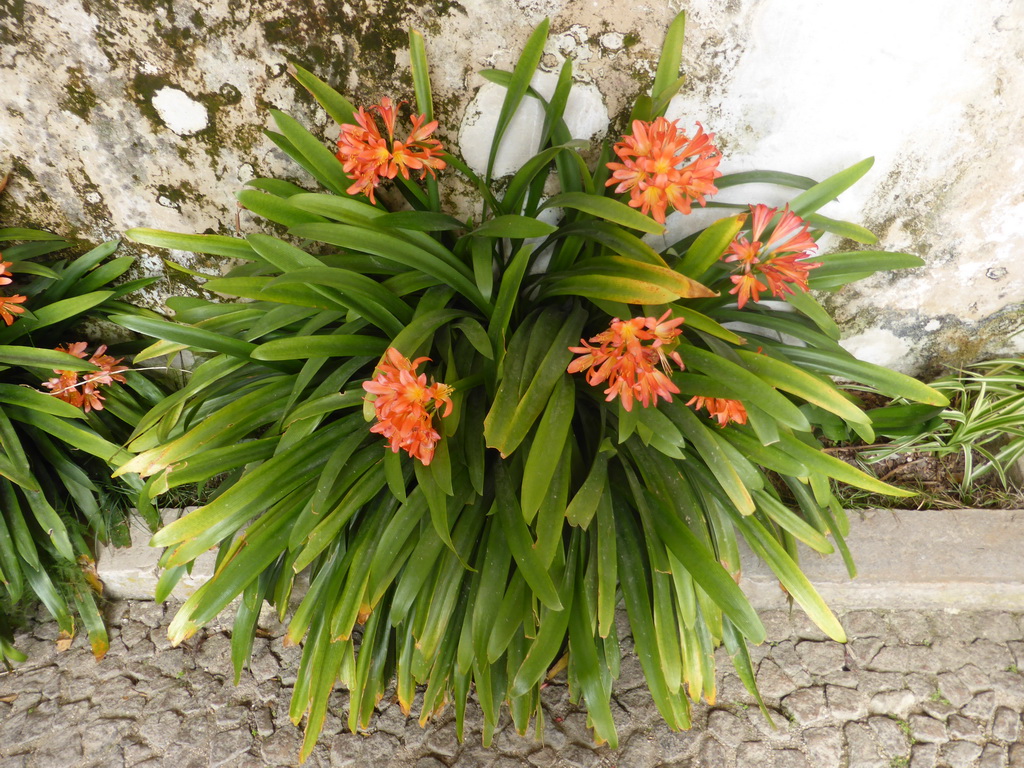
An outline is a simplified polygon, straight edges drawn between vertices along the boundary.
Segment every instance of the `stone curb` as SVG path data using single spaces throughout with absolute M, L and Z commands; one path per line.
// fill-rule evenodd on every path
M 832 609 L 854 609 L 957 608 L 977 610 L 1024 610 L 1024 510 L 870 510 L 850 513 L 852 527 L 847 541 L 859 574 L 850 580 L 839 552 L 824 556 L 801 546 L 801 568 Z M 98 570 L 108 598 L 152 600 L 159 573 L 157 565 L 161 550 L 148 547 L 149 532 L 139 520 L 133 532 L 133 547 L 123 549 L 103 548 L 98 554 Z M 787 596 L 766 564 L 744 550 L 741 586 L 757 610 L 787 606 Z M 198 558 L 191 574 L 184 576 L 172 596 L 183 600 L 196 591 L 212 573 L 216 553 L 210 552 Z M 175 519 L 180 511 L 167 510 L 165 520 Z

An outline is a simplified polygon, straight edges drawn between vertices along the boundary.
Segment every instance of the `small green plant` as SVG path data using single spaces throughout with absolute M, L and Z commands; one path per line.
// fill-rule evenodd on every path
M 929 698 L 931 701 L 940 703 L 946 705 L 950 705 L 950 703 L 937 688 L 930 696 Z
M 956 456 L 960 459 L 956 466 L 945 470 L 949 480 L 965 494 L 980 492 L 981 481 L 993 478 L 1004 488 L 1011 487 L 1011 469 L 1024 454 L 1024 359 L 999 359 L 972 365 L 931 382 L 931 386 L 945 395 L 950 401 L 948 407 L 940 408 L 895 399 L 892 405 L 869 411 L 877 434 L 892 438 L 891 442 L 859 449 L 858 456 L 871 465 L 898 455 L 917 454 L 945 459 Z
M 907 768 L 909 765 L 909 757 L 905 756 L 897 756 L 890 759 L 890 768 Z
M 1015 674 L 1019 674 L 1019 669 L 1016 664 L 1012 664 L 1007 667 L 1005 671 Z
M 421 724 L 452 701 L 460 739 L 471 689 L 483 714 L 483 742 L 489 745 L 505 706 L 521 734 L 542 717 L 541 690 L 551 675 L 565 673 L 572 701 L 585 703 L 597 741 L 618 743 L 609 696 L 620 662 L 615 610 L 622 600 L 645 677 L 659 711 L 672 729 L 689 728 L 692 702 L 716 698 L 715 647 L 724 644 L 744 684 L 762 707 L 746 643 L 763 643 L 766 629 L 738 586 L 740 539 L 771 566 L 788 592 L 829 636 L 842 642 L 844 630 L 798 567 L 797 541 L 825 554 L 838 547 L 852 574 L 847 519 L 829 484 L 835 480 L 877 492 L 908 495 L 822 452 L 819 428 L 835 418 L 871 442 L 872 421 L 832 383 L 840 374 L 888 393 L 942 406 L 944 396 L 908 377 L 856 360 L 838 344 L 839 329 L 807 289 L 831 290 L 880 270 L 922 265 L 918 257 L 869 250 L 810 256 L 824 230 L 873 244 L 871 232 L 817 213 L 869 170 L 869 159 L 820 182 L 771 170 L 722 175 L 712 135 L 664 118 L 679 87 L 683 18 L 672 22 L 651 92 L 635 102 L 629 135 L 605 143 L 589 162 L 562 119 L 574 78 L 568 61 L 550 101 L 529 88 L 547 41 L 547 21 L 534 31 L 513 71 L 483 72 L 506 89 L 485 171 L 479 175 L 437 142 L 424 40 L 409 34 L 415 105 L 408 137 L 399 141 L 400 108 L 388 99 L 365 111 L 299 66 L 289 70 L 340 126 L 336 155 L 294 119 L 275 110 L 269 138 L 328 191 L 312 193 L 287 180 L 257 179 L 237 195 L 245 207 L 288 233 L 240 238 L 135 229 L 126 236 L 147 244 L 243 260 L 204 287 L 247 303 L 170 299 L 176 322 L 136 316 L 116 320 L 158 340 L 135 361 L 189 347 L 201 360 L 189 382 L 142 418 L 128 446 L 139 453 L 118 470 L 147 477 L 142 506 L 180 484 L 225 475 L 211 502 L 160 530 L 152 544 L 164 547 L 161 597 L 199 554 L 218 548 L 217 574 L 181 606 L 168 631 L 180 643 L 240 596 L 231 644 L 236 679 L 250 654 L 260 606 L 268 601 L 288 623 L 286 642 L 304 645 L 289 716 L 306 725 L 303 760 L 317 741 L 336 682 L 350 689 L 349 728 L 367 728 L 378 701 L 391 686 L 407 714 L 422 685 Z M 662 234 L 671 208 L 684 215 L 722 187 L 768 182 L 794 191 L 782 211 L 752 201 L 658 251 L 643 237 Z M 546 115 L 537 152 L 505 183 L 495 184 L 490 171 L 504 134 L 523 99 L 539 99 Z M 449 167 L 464 175 L 480 195 L 472 215 L 461 219 L 444 209 L 435 173 Z M 305 573 L 310 589 L 289 618 L 289 602 L 297 576 Z M 392 184 L 405 201 L 391 211 L 375 190 Z M 784 505 L 779 486 L 797 500 Z
M 21 228 L 0 228 L 0 287 L 0 442 L 0 644 L 0 656 L 5 662 L 25 660 L 12 644 L 12 619 L 27 600 L 38 599 L 55 619 L 65 637 L 74 636 L 77 616 L 87 630 L 94 654 L 100 658 L 109 644 L 98 606 L 99 590 L 92 553 L 95 540 L 108 541 L 122 523 L 130 503 L 125 488 L 136 494 L 141 485 L 136 476 L 114 485 L 110 480 L 111 470 L 131 457 L 121 446 L 141 414 L 162 399 L 165 392 L 138 373 L 126 370 L 102 345 L 92 346 L 75 340 L 85 319 L 104 318 L 111 313 L 142 313 L 119 300 L 151 280 L 138 280 L 112 286 L 134 262 L 130 257 L 110 258 L 118 244 L 111 241 L 77 257 L 54 256 L 72 244 L 51 233 Z

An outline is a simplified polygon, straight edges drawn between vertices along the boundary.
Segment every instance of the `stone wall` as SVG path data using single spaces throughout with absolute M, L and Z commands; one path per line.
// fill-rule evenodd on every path
M 670 0 L 630 4 L 584 0 L 193 0 L 0 0 L 0 171 L 12 169 L 13 180 L 0 206 L 2 225 L 38 225 L 95 242 L 136 226 L 228 233 L 256 226 L 236 209 L 233 193 L 249 178 L 274 174 L 309 183 L 262 134 L 271 107 L 285 110 L 330 142 L 338 130 L 284 72 L 294 60 L 366 105 L 383 95 L 411 99 L 406 30 L 411 26 L 426 34 L 442 140 L 461 146 L 468 159 L 479 157 L 495 97 L 475 71 L 483 67 L 509 67 L 534 25 L 550 16 L 553 30 L 542 65 L 553 72 L 566 56 L 574 58 L 580 100 L 573 105 L 574 130 L 585 139 L 623 129 L 625 109 L 649 85 L 666 24 L 682 6 Z M 822 3 L 811 0 L 696 0 L 689 4 L 684 66 L 690 80 L 668 113 L 686 125 L 698 120 L 718 136 L 725 172 L 767 167 L 821 178 L 871 154 L 877 160 L 869 176 L 825 213 L 864 222 L 881 236 L 883 247 L 924 256 L 927 268 L 867 280 L 825 300 L 847 331 L 849 347 L 867 359 L 919 372 L 1024 349 L 1008 335 L 1024 326 L 1024 263 L 1016 257 L 1024 244 L 1024 67 L 1024 8 L 1013 0 Z M 779 189 L 723 191 L 721 200 L 777 202 Z M 147 298 L 151 301 L 192 288 L 175 273 Z M 148 273 L 162 273 L 161 253 L 145 252 L 140 265 Z M 174 260 L 215 271 L 218 264 L 177 252 Z M 680 234 L 707 220 L 699 215 L 672 223 Z

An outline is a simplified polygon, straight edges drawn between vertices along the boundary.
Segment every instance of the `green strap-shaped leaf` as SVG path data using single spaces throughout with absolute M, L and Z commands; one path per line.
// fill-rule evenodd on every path
M 337 124 L 354 123 L 355 108 L 347 99 L 316 76 L 294 63 L 288 63 L 288 71 L 301 85 L 307 89 Z
M 566 510 L 566 519 L 570 525 L 587 528 L 594 515 L 599 509 L 604 497 L 608 492 L 607 485 L 607 463 L 614 451 L 599 450 L 595 455 L 592 465 L 584 482 L 574 496 Z
M 490 304 L 484 300 L 465 267 L 458 269 L 445 261 L 415 245 L 388 233 L 345 224 L 304 224 L 291 229 L 294 234 L 351 249 L 373 254 L 421 271 L 437 278 L 456 289 L 488 315 L 491 310 Z
M 218 352 L 241 358 L 249 358 L 257 345 L 210 331 L 166 321 L 145 317 L 126 315 L 116 315 L 111 317 L 112 321 L 130 330 L 164 340 L 187 345 L 191 347 Z
M 711 427 L 699 420 L 691 410 L 678 401 L 674 401 L 666 406 L 664 410 L 688 440 L 694 446 L 733 504 L 745 515 L 754 513 L 755 506 L 749 491 L 743 484 L 735 468 L 723 452 L 720 446 L 708 432 Z
M 726 570 L 719 562 L 714 552 L 709 551 L 678 515 L 660 505 L 652 495 L 649 500 L 659 504 L 657 511 L 652 516 L 659 538 L 674 556 L 687 570 L 695 581 L 748 638 L 758 644 L 765 639 L 765 630 L 758 616 L 743 593 Z
M 532 521 L 547 493 L 559 462 L 563 447 L 566 442 L 575 410 L 575 386 L 570 377 L 563 377 L 558 382 L 549 400 L 539 424 L 524 468 L 521 501 L 524 518 L 528 523 Z
M 862 226 L 849 222 L 833 219 L 820 214 L 809 214 L 804 220 L 811 225 L 812 230 L 819 229 L 860 243 L 869 244 L 877 244 L 877 237 L 871 232 Z
M 682 49 L 685 32 L 685 12 L 680 12 L 673 20 L 669 26 L 662 48 L 651 91 L 651 97 L 656 106 L 662 102 L 666 107 L 668 102 L 680 86 L 680 70 L 682 58 Z M 664 114 L 664 106 L 659 111 L 656 107 L 651 116 L 644 119 L 651 120 Z
M 720 190 L 744 184 L 769 184 L 806 190 L 818 183 L 812 178 L 783 172 L 764 170 L 751 171 L 727 174 L 715 180 L 715 184 Z
M 865 473 L 818 448 L 813 447 L 790 435 L 781 432 L 779 447 L 803 464 L 813 473 L 819 473 L 850 485 L 881 494 L 900 497 L 911 497 L 917 494 L 913 492 L 901 489 L 883 482 L 872 476 Z
M 551 208 L 568 208 L 580 211 L 631 229 L 636 229 L 649 234 L 663 234 L 665 230 L 664 226 L 645 215 L 623 203 L 609 198 L 600 197 L 582 192 L 567 192 L 552 196 L 545 201 L 540 210 Z
M 270 109 L 270 113 L 281 133 L 316 173 L 317 179 L 337 195 L 345 195 L 353 183 L 343 170 L 342 164 L 333 153 L 329 150 L 300 123 L 288 115 L 276 109 Z
M 811 320 L 830 338 L 837 342 L 841 337 L 841 332 L 838 326 L 831 317 L 809 292 L 798 290 L 792 295 L 787 296 L 787 303 L 802 313 Z
M 65 352 L 17 345 L 13 346 L 0 345 L 0 365 L 17 366 L 75 371 L 95 371 L 100 369 L 95 365 Z
M 492 344 L 499 350 L 504 348 L 504 342 L 508 332 L 508 324 L 519 293 L 521 282 L 529 265 L 534 248 L 530 245 L 523 245 L 516 253 L 502 275 L 494 310 L 488 324 L 488 331 Z
M 535 370 L 524 371 L 523 380 L 531 382 L 510 413 L 506 398 L 499 400 L 497 396 L 484 424 L 485 439 L 490 447 L 497 448 L 503 456 L 508 456 L 519 446 L 542 411 L 554 387 L 560 378 L 568 375 L 565 371 L 570 358 L 569 346 L 579 338 L 585 314 L 581 308 L 575 308 L 554 336 L 546 353 Z
M 250 245 L 242 239 L 218 235 L 202 235 L 178 233 L 146 228 L 134 228 L 125 232 L 125 238 L 139 243 L 169 249 L 209 254 L 250 261 L 258 260 L 259 258 Z
M 647 574 L 649 566 L 641 551 L 640 533 L 631 514 L 616 515 L 618 538 L 619 577 L 621 588 L 634 639 L 637 655 L 656 706 L 670 728 L 681 728 L 679 706 L 670 693 L 663 673 L 657 648 L 649 593 L 647 587 Z M 622 508 L 616 506 L 616 513 Z
M 297 283 L 326 286 L 336 290 L 339 301 L 348 305 L 366 319 L 392 336 L 397 335 L 412 317 L 412 311 L 406 303 L 375 280 L 350 270 L 326 267 L 315 267 L 292 271 L 272 281 L 270 286 Z
M 555 226 L 531 217 L 511 214 L 506 214 L 485 221 L 471 233 L 476 236 L 485 237 L 520 239 L 544 237 L 557 230 Z
M 244 189 L 236 193 L 236 198 L 246 209 L 264 218 L 287 227 L 305 223 L 325 222 L 324 217 L 303 210 L 276 196 L 251 189 Z
M 345 334 L 331 335 L 300 336 L 278 339 L 260 344 L 251 354 L 252 359 L 269 361 L 300 360 L 316 357 L 332 357 L 377 356 L 382 355 L 388 346 L 387 340 L 368 336 Z
M 782 529 L 788 532 L 811 548 L 820 553 L 827 554 L 834 552 L 834 548 L 824 536 L 809 523 L 800 517 L 767 492 L 756 491 L 754 497 L 759 509 Z
M 497 518 L 506 537 L 511 553 L 517 564 L 520 572 L 538 599 L 551 610 L 560 611 L 563 607 L 557 591 L 546 568 L 542 564 L 533 546 L 533 540 L 527 527 L 506 470 L 503 464 L 498 464 L 495 510 Z
M 0 228 L 0 241 L 58 241 L 65 242 L 61 236 L 48 232 L 26 228 L 14 227 L 8 228 Z
M 499 113 L 488 157 L 486 176 L 486 182 L 490 180 L 498 150 L 505 133 L 522 100 L 528 89 L 541 59 L 546 41 L 550 23 L 548 19 L 544 19 L 529 37 L 516 64 L 507 87 L 506 95 Z
M 719 220 L 704 230 L 687 250 L 677 268 L 682 274 L 698 279 L 723 256 L 730 243 L 735 239 L 745 223 L 748 214 L 740 214 Z
M 822 265 L 810 272 L 808 282 L 811 288 L 817 289 L 839 287 L 855 279 L 881 271 L 912 268 L 923 266 L 924 262 L 921 258 L 912 254 L 877 251 L 852 251 L 813 257 L 813 261 L 818 262 Z
M 814 623 L 836 642 L 846 642 L 846 636 L 842 626 L 800 569 L 779 543 L 754 517 L 733 514 L 734 521 L 753 551 L 766 561 L 787 591 L 803 608 Z
M 554 277 L 562 275 L 570 276 L 597 275 L 652 283 L 672 293 L 678 298 L 710 298 L 719 295 L 700 283 L 680 273 L 668 268 L 620 256 L 609 256 L 586 259 L 573 269 L 560 273 Z
M 873 440 L 870 417 L 846 398 L 834 387 L 796 367 L 771 357 L 738 350 L 736 351 L 746 368 L 768 383 L 829 411 L 850 423 L 862 425 L 866 432 L 863 438 L 869 442 Z
M 864 176 L 874 163 L 874 158 L 867 158 L 811 187 L 791 200 L 789 204 L 791 210 L 799 216 L 803 216 L 815 212 L 825 204 L 835 199 L 843 192 Z
M 950 403 L 942 393 L 908 376 L 874 364 L 858 360 L 848 355 L 843 355 L 823 350 L 807 348 L 787 347 L 785 351 L 786 356 L 794 362 L 829 375 L 840 376 L 871 385 L 890 397 L 902 397 L 921 403 L 938 406 L 946 406 Z
M 773 388 L 774 382 L 766 381 L 756 369 L 749 370 L 726 359 L 702 349 L 688 345 L 680 345 L 678 350 L 688 365 L 712 378 L 727 381 L 730 389 L 734 390 L 741 399 L 752 401 L 761 408 L 773 414 L 779 422 L 799 431 L 810 431 L 811 427 L 803 413 L 790 401 Z M 748 358 L 756 355 L 747 354 Z
M 16 406 L 10 406 L 5 409 L 11 418 L 37 427 L 72 447 L 82 450 L 103 460 L 112 465 L 118 465 L 128 460 L 132 456 L 121 447 L 104 439 L 91 429 L 46 413 Z

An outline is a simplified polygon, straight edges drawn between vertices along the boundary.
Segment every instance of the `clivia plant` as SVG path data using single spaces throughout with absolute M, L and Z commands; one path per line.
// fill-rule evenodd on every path
M 95 574 L 94 549 L 97 542 L 109 542 L 126 520 L 132 495 L 142 487 L 137 477 L 129 476 L 120 485 L 110 482 L 110 473 L 130 456 L 121 446 L 139 417 L 163 398 L 163 390 L 140 374 L 125 369 L 103 346 L 79 340 L 83 321 L 118 314 L 141 312 L 118 300 L 153 280 L 148 278 L 112 285 L 135 261 L 127 256 L 110 259 L 118 244 L 111 241 L 74 258 L 50 255 L 67 249 L 73 244 L 48 232 L 16 227 L 0 230 L 0 391 L 0 661 L 24 661 L 25 655 L 14 647 L 12 618 L 35 599 L 54 617 L 65 639 L 74 636 L 80 622 L 98 659 L 107 651 L 108 639 L 99 606 L 102 588 Z
M 268 601 L 288 623 L 286 643 L 305 643 L 290 712 L 296 724 L 306 717 L 305 759 L 318 738 L 334 685 L 349 689 L 349 727 L 367 728 L 376 705 L 390 688 L 407 714 L 422 685 L 421 723 L 452 703 L 460 738 L 471 691 L 482 714 L 487 744 L 506 705 L 519 732 L 542 727 L 541 688 L 564 674 L 572 700 L 584 703 L 596 740 L 617 744 L 609 698 L 620 665 L 616 613 L 622 604 L 655 705 L 672 729 L 689 727 L 691 702 L 715 698 L 714 648 L 724 642 L 742 680 L 756 694 L 747 644 L 765 640 L 765 629 L 738 586 L 740 539 L 771 566 L 787 592 L 829 636 L 842 642 L 844 631 L 797 566 L 798 542 L 824 554 L 838 548 L 854 573 L 844 540 L 849 524 L 830 487 L 833 480 L 884 493 L 905 494 L 822 452 L 816 427 L 836 417 L 869 442 L 873 422 L 832 377 L 867 383 L 891 395 L 941 405 L 943 396 L 914 380 L 854 358 L 838 344 L 839 330 L 807 289 L 832 290 L 881 269 L 920 266 L 918 257 L 867 250 L 820 255 L 815 241 L 825 231 L 873 244 L 866 229 L 816 213 L 869 170 L 868 160 L 820 182 L 779 172 L 722 173 L 713 134 L 663 116 L 679 87 L 683 16 L 672 22 L 651 91 L 633 106 L 629 135 L 605 141 L 589 164 L 562 120 L 573 77 L 567 61 L 549 101 L 529 88 L 547 39 L 547 21 L 531 35 L 514 70 L 482 72 L 507 90 L 491 144 L 489 170 L 512 117 L 524 98 L 541 100 L 546 116 L 538 152 L 507 180 L 477 174 L 432 136 L 435 124 L 423 38 L 409 33 L 415 105 L 407 132 L 401 105 L 384 98 L 375 108 L 359 109 L 312 74 L 294 65 L 290 71 L 341 128 L 332 148 L 280 111 L 268 136 L 323 188 L 316 193 L 281 179 L 259 178 L 237 194 L 243 207 L 288 231 L 282 238 L 254 232 L 243 238 L 134 229 L 126 235 L 139 243 L 217 255 L 242 262 L 204 288 L 245 303 L 171 298 L 175 322 L 127 315 L 117 321 L 159 340 L 135 360 L 188 348 L 201 358 L 189 383 L 143 417 L 128 446 L 139 453 L 118 471 L 148 477 L 142 500 L 148 505 L 170 486 L 223 475 L 216 498 L 157 532 L 152 545 L 166 547 L 160 598 L 197 555 L 217 547 L 216 573 L 179 610 L 168 632 L 179 643 L 241 596 L 231 643 L 236 676 L 248 659 L 260 606 Z M 658 251 L 644 239 L 695 205 L 722 208 L 725 217 Z M 784 209 L 715 203 L 718 190 L 757 181 L 796 190 Z M 439 187 L 452 172 L 466 177 L 479 194 L 479 211 L 466 220 L 443 210 Z M 389 210 L 375 193 L 387 184 L 403 195 L 401 210 Z M 292 595 L 300 573 L 308 576 L 308 592 Z

